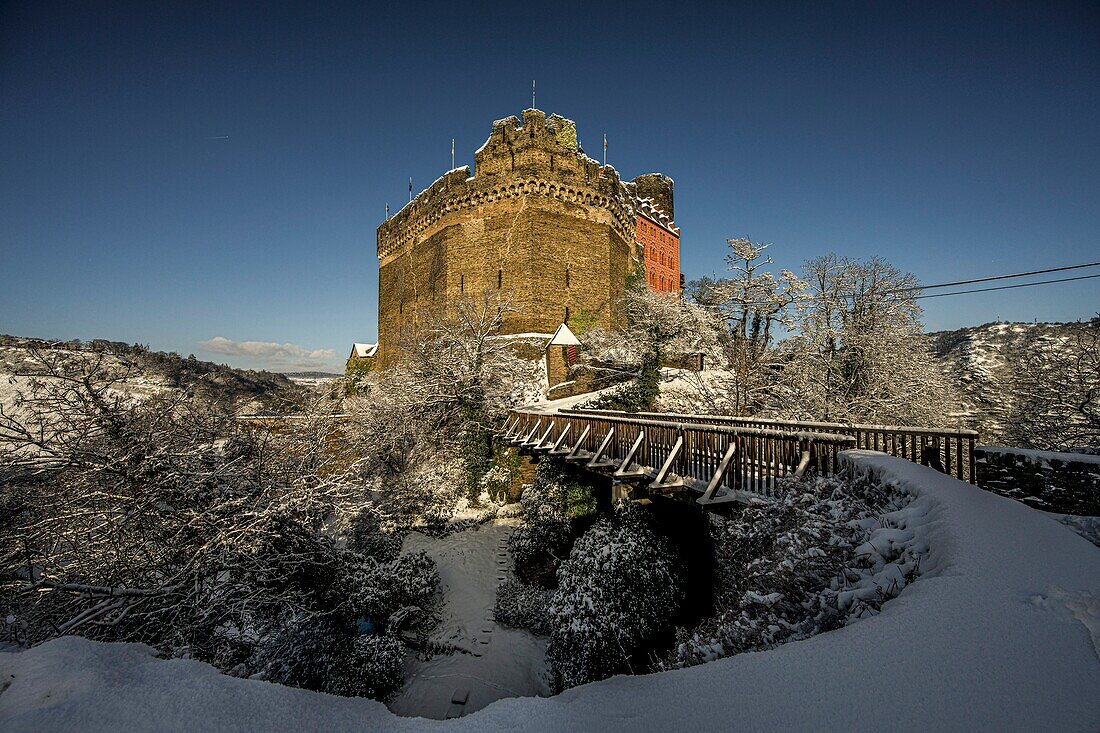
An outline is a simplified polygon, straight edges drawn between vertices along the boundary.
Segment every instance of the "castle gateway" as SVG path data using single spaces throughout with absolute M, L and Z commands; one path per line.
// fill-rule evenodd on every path
M 495 122 L 489 139 L 475 154 L 475 174 L 466 166 L 446 173 L 378 228 L 379 286 L 379 364 L 391 364 L 404 331 L 466 297 L 481 297 L 487 290 L 498 294 L 519 310 L 506 316 L 502 334 L 553 334 L 563 321 L 610 326 L 617 320 L 616 304 L 628 278 L 644 260 L 651 289 L 679 293 L 679 230 L 673 226 L 673 181 L 662 174 L 648 174 L 623 183 L 615 169 L 586 156 L 578 147 L 575 122 L 529 108 L 521 121 L 514 116 Z

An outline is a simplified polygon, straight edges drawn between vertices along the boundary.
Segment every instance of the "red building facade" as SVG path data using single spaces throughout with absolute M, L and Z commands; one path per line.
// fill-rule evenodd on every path
M 674 226 L 671 219 L 649 199 L 642 199 L 637 207 L 636 240 L 642 249 L 648 287 L 654 291 L 680 294 L 681 290 L 680 259 L 680 230 Z

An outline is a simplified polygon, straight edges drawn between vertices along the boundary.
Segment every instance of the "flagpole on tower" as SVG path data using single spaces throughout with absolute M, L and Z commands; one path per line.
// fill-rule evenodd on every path
M 412 199 L 413 188 L 412 183 L 412 179 L 410 176 L 409 181 L 409 200 L 411 203 Z
M 604 133 L 603 140 L 603 165 L 606 166 L 607 162 L 607 152 L 608 146 L 606 133 Z
M 532 80 L 532 84 L 531 91 L 532 89 L 531 98 L 531 108 L 534 109 L 535 107 L 535 80 Z
M 452 138 L 451 151 L 451 155 L 452 161 L 451 170 L 455 170 L 455 140 L 456 139 Z

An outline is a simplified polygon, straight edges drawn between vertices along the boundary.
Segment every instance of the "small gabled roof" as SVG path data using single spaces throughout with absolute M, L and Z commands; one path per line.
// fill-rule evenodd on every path
M 548 346 L 566 346 L 571 345 L 578 346 L 582 344 L 564 322 L 557 329 Z
M 353 343 L 352 355 L 361 358 L 367 358 L 375 356 L 378 347 L 377 343 L 357 343 Z

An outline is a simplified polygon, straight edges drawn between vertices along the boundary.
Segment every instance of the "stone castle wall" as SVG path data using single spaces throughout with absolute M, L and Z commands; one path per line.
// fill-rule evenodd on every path
M 502 333 L 552 333 L 565 319 L 582 317 L 608 327 L 616 321 L 615 302 L 640 257 L 635 244 L 634 183 L 623 184 L 614 168 L 601 165 L 578 150 L 575 125 L 569 120 L 535 110 L 525 110 L 522 122 L 514 117 L 495 122 L 487 142 L 475 154 L 475 176 L 466 167 L 448 172 L 378 228 L 380 363 L 391 364 L 403 333 L 424 319 L 433 318 L 465 297 L 480 298 L 486 292 L 510 299 L 519 312 L 507 316 Z M 647 190 L 661 187 L 653 175 L 645 177 Z M 667 179 L 667 199 L 671 207 L 671 181 Z

